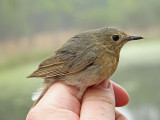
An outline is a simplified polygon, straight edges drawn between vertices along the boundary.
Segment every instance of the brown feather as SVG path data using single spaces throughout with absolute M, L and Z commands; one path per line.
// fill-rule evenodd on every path
M 32 107 L 34 107 L 41 99 L 51 86 L 51 85 L 56 81 L 52 79 L 52 81 L 50 80 L 45 79 L 43 85 L 44 85 L 44 89 L 41 94 L 33 105 Z
M 77 57 L 65 57 L 68 58 L 67 61 L 63 61 L 67 59 L 62 58 L 65 56 L 69 56 L 71 55 L 63 54 L 59 54 L 54 57 L 52 57 L 46 60 L 40 64 L 39 68 L 35 71 L 29 76 L 28 77 L 28 78 L 33 77 L 42 77 L 46 78 L 48 77 L 63 76 L 69 74 L 78 72 L 82 70 L 92 63 L 93 63 L 96 58 L 96 54 L 95 53 L 90 51 L 86 54 L 84 54 L 84 53 Z
M 49 88 L 55 81 L 55 80 L 59 80 L 65 83 L 66 84 L 78 87 L 80 89 L 78 93 L 78 97 L 81 99 L 86 89 L 90 86 L 95 85 L 101 82 L 105 79 L 108 79 L 115 71 L 117 67 L 119 58 L 119 54 L 121 49 L 125 43 L 129 40 L 131 40 L 131 37 L 127 34 L 115 28 L 110 28 L 104 27 L 104 28 L 93 30 L 78 34 L 70 39 L 56 52 L 55 56 L 53 56 L 46 60 L 40 64 L 38 69 L 29 76 L 27 77 L 41 77 L 45 78 L 45 82 L 47 79 L 48 83 L 48 85 L 44 87 L 44 90 L 41 95 L 38 99 L 35 104 L 40 100 Z M 113 36 L 117 36 L 118 40 L 113 38 Z M 142 37 L 134 37 L 137 38 L 142 39 Z

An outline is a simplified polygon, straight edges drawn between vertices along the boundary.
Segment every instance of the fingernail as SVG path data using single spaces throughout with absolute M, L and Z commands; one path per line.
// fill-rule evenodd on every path
M 110 80 L 106 80 L 102 82 L 96 86 L 97 88 L 106 89 L 110 89 L 111 88 L 111 84 Z
M 110 80 L 108 80 L 107 79 L 106 84 L 108 90 L 111 86 L 111 84 Z

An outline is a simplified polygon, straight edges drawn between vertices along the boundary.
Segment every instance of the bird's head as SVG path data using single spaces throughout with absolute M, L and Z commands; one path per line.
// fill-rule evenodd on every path
M 120 51 L 124 44 L 128 42 L 129 41 L 143 39 L 143 37 L 139 36 L 131 36 L 120 30 L 116 28 L 111 28 L 106 27 L 98 29 L 92 31 L 92 32 L 97 39 L 97 41 L 99 41 L 109 49 L 109 50 Z

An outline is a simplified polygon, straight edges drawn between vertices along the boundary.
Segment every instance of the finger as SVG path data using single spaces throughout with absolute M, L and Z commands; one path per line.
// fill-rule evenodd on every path
M 39 103 L 40 106 L 47 106 L 45 105 L 51 106 L 49 105 L 56 107 L 69 110 L 75 113 L 79 114 L 79 109 L 76 108 L 80 108 L 80 104 L 77 98 L 78 89 L 74 87 L 64 84 L 60 82 L 57 82 L 51 86 L 44 96 Z
M 115 99 L 113 87 L 111 83 L 109 82 L 107 84 L 105 80 L 104 82 L 95 87 L 89 88 L 84 95 L 83 100 L 82 98 L 82 103 L 80 116 L 80 120 L 115 120 Z M 108 81 L 110 80 L 106 80 Z
M 118 111 L 116 109 L 115 114 L 115 120 L 128 120 L 125 116 Z
M 56 83 L 52 85 L 43 97 L 34 108 L 33 107 L 31 111 L 31 115 L 35 115 L 36 112 L 37 116 L 35 117 L 38 117 L 42 120 L 46 117 L 49 119 L 63 119 L 61 118 L 77 120 L 79 118 L 80 108 L 80 103 L 76 97 L 78 92 L 78 89 L 74 87 L 66 85 L 60 82 L 56 82 Z M 38 115 L 37 113 L 38 110 Z
M 116 102 L 116 107 L 120 107 L 125 105 L 128 104 L 129 100 L 129 96 L 125 89 L 123 88 L 119 85 L 112 81 L 111 82 L 113 86 L 114 90 L 114 91 Z

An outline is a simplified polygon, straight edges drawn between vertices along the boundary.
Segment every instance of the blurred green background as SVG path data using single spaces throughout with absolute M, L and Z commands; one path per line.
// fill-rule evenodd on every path
M 107 26 L 112 27 L 117 27 L 130 34 L 135 35 L 141 35 L 145 37 L 145 40 L 131 42 L 124 46 L 121 52 L 121 54 L 119 66 L 116 72 L 111 79 L 124 87 L 130 95 L 130 101 L 128 105 L 120 110 L 131 120 L 137 119 L 144 120 L 159 120 L 160 116 L 160 48 L 160 0 L 0 0 L 0 120 L 24 120 L 29 110 L 33 103 L 31 100 L 32 93 L 41 86 L 42 79 L 38 79 L 34 78 L 30 79 L 26 79 L 26 76 L 32 73 L 37 68 L 39 63 L 53 54 L 67 39 L 80 32 L 87 30 Z

